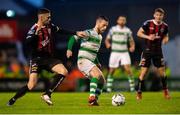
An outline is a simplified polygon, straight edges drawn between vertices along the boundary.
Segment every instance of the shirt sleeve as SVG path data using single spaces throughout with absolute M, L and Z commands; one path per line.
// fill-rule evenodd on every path
M 85 32 L 87 36 L 88 37 L 82 38 L 81 38 L 76 35 L 74 35 L 75 40 L 78 41 L 80 39 L 82 39 L 87 40 L 91 35 L 89 30 L 85 30 L 82 32 Z
M 129 40 L 132 36 L 132 32 L 129 28 L 128 36 L 127 34 L 128 38 Z
M 111 28 L 108 33 L 106 37 L 106 38 L 111 39 L 112 35 L 112 28 Z
M 72 51 L 73 46 L 76 41 L 74 36 L 72 36 L 69 38 L 68 45 L 68 50 L 71 50 Z
M 67 35 L 76 35 L 76 31 L 72 31 L 61 28 L 60 27 L 53 24 L 51 24 L 52 30 L 53 31 L 60 34 Z
M 163 34 L 166 35 L 168 34 L 169 30 L 168 26 L 166 26 L 164 31 Z
M 37 41 L 38 35 L 35 34 L 36 30 L 37 29 L 32 27 L 28 32 L 26 38 L 26 43 L 30 43 L 35 41 L 36 39 Z
M 149 21 L 145 21 L 147 22 L 144 22 L 142 26 L 141 26 L 145 32 L 147 32 L 149 28 Z

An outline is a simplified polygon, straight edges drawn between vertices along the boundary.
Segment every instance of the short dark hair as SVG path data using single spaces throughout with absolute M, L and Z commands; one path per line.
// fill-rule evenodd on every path
M 126 16 L 124 15 L 119 15 L 118 18 L 121 17 L 125 17 L 126 19 Z
M 99 15 L 97 18 L 97 20 L 100 19 L 104 20 L 108 22 L 109 22 L 109 20 L 106 16 L 102 15 Z
M 156 8 L 154 12 L 154 13 L 158 12 L 164 14 L 165 14 L 165 11 L 161 8 Z
M 46 8 L 42 8 L 38 10 L 38 15 L 41 14 L 49 13 L 52 12 L 48 9 Z

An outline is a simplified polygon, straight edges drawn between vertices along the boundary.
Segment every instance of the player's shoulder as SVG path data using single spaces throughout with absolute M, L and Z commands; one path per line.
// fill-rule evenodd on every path
M 83 31 L 91 32 L 94 30 L 92 29 L 87 29 Z
M 162 23 L 163 25 L 168 27 L 168 24 L 167 23 L 163 21 Z
M 89 35 L 92 34 L 93 29 L 87 29 L 83 31 L 85 32 Z
M 31 26 L 30 31 L 29 29 L 28 34 L 34 34 L 38 26 L 37 24 L 33 24 L 35 25 Z
M 153 22 L 153 19 L 148 20 L 144 21 L 143 25 L 147 25 L 152 22 Z
M 55 23 L 50 23 L 49 26 L 54 27 L 58 26 L 54 24 Z
M 118 25 L 114 25 L 116 26 L 113 26 L 109 29 L 114 30 L 118 29 Z
M 124 29 L 129 32 L 131 32 L 131 29 L 129 27 L 125 26 Z
M 38 26 L 36 23 L 32 26 L 31 26 L 30 30 L 36 30 Z

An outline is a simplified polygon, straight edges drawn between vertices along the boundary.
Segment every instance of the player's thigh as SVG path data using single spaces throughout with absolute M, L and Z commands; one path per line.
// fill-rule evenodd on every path
M 131 65 L 131 61 L 130 56 L 128 52 L 124 52 L 126 53 L 121 53 L 120 57 L 121 59 L 121 65 Z
M 149 68 L 151 64 L 151 54 L 150 53 L 142 52 L 141 57 L 140 63 L 139 64 L 140 66 L 145 68 Z
M 95 77 L 99 79 L 100 79 L 101 76 L 103 76 L 103 74 L 100 69 L 96 66 L 94 66 L 90 71 L 90 76 Z
M 132 74 L 131 67 L 131 65 L 129 64 L 125 64 L 127 65 L 123 65 L 124 70 L 129 74 Z
M 120 59 L 119 55 L 117 54 L 119 53 L 113 52 L 110 54 L 109 63 L 109 67 L 111 68 L 115 68 L 119 67 Z
M 153 61 L 154 66 L 158 68 L 160 68 L 165 66 L 165 62 L 162 54 L 157 54 L 159 55 L 154 55 L 152 59 Z
M 29 78 L 28 84 L 28 88 L 31 90 L 32 89 L 36 86 L 38 79 L 38 74 L 36 73 L 30 73 Z
M 62 64 L 57 64 L 52 67 L 52 71 L 58 74 L 67 75 L 68 73 L 68 72 L 64 65 Z
M 89 74 L 91 70 L 94 66 L 96 66 L 93 62 L 87 59 L 83 58 L 84 59 L 79 59 L 77 63 L 78 67 L 78 68 L 85 76 L 89 78 L 90 76 L 90 74 Z

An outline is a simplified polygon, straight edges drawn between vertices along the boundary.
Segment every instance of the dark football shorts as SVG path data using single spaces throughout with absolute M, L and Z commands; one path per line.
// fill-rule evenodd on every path
M 36 58 L 34 58 L 30 60 L 30 68 L 29 72 L 32 73 L 39 73 L 40 71 L 44 69 L 48 71 L 52 71 L 51 70 L 54 66 L 58 64 L 63 64 L 61 63 L 63 62 L 58 59 L 54 58 L 50 58 L 46 57 L 47 58 L 38 57 Z
M 150 67 L 151 63 L 152 62 L 154 66 L 158 68 L 161 67 L 165 66 L 165 63 L 162 52 L 151 52 L 143 51 L 141 56 L 141 60 L 139 65 L 142 67 Z

